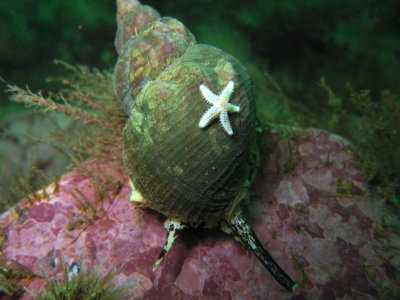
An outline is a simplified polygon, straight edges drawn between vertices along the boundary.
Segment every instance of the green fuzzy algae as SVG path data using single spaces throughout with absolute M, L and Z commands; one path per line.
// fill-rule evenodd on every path
M 365 194 L 365 190 L 364 190 L 357 186 L 350 180 L 341 180 L 339 179 L 337 184 L 337 188 L 336 195 L 342 197 L 350 197 L 361 196 Z
M 83 264 L 75 274 L 63 261 L 64 274 L 63 281 L 56 281 L 50 278 L 45 274 L 44 276 L 47 282 L 48 288 L 47 290 L 42 290 L 40 294 L 39 292 L 27 290 L 36 300 L 89 300 L 107 300 L 126 299 L 131 284 L 126 284 L 119 287 L 114 286 L 112 282 L 115 277 L 121 270 L 121 268 L 117 270 L 110 269 L 105 275 L 101 275 L 102 268 L 99 267 L 94 270 Z

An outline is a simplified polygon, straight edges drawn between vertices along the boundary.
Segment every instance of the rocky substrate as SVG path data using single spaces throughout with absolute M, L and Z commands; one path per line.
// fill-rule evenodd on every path
M 119 183 L 119 187 L 109 192 L 100 202 L 94 183 L 84 172 L 76 171 L 67 174 L 56 183 L 37 193 L 36 197 L 27 198 L 0 216 L 0 224 L 3 235 L 2 244 L 2 260 L 7 268 L 26 268 L 36 274 L 42 274 L 41 265 L 51 278 L 62 278 L 61 258 L 69 264 L 83 262 L 92 267 L 102 265 L 104 271 L 115 266 L 126 265 L 115 279 L 115 283 L 134 282 L 131 289 L 131 299 L 322 299 L 384 299 L 398 281 L 399 256 L 395 246 L 400 246 L 399 238 L 392 233 L 386 223 L 388 215 L 371 195 L 361 173 L 356 167 L 349 143 L 341 137 L 316 129 L 287 129 L 288 134 L 264 134 L 263 168 L 252 190 L 252 201 L 246 207 L 247 217 L 264 246 L 282 267 L 300 286 L 293 295 L 277 283 L 254 255 L 246 253 L 232 238 L 217 230 L 187 230 L 177 241 L 155 273 L 151 269 L 166 240 L 166 230 L 163 226 L 164 217 L 153 211 L 141 208 L 128 201 L 130 190 L 126 175 L 112 168 L 108 163 L 95 161 L 97 172 L 111 174 Z M 16 283 L 37 290 L 46 282 L 42 277 L 33 275 L 15 279 Z M 30 295 L 24 294 L 22 299 L 29 299 Z

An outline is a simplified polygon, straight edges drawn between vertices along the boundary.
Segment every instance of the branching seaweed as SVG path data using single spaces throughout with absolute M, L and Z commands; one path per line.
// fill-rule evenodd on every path
M 400 98 L 385 91 L 381 93 L 381 98 L 376 100 L 372 99 L 368 90 L 363 90 L 355 93 L 349 85 L 350 97 L 350 101 L 361 116 L 361 119 L 356 128 L 358 132 L 358 137 L 355 141 L 362 161 L 362 166 L 370 182 L 379 188 L 377 189 L 390 201 L 394 204 L 400 204 L 393 202 L 395 195 L 400 195 L 400 157 L 397 150 L 400 149 Z
M 348 94 L 348 99 L 344 100 L 337 96 L 329 86 L 323 77 L 320 82 L 322 89 L 326 92 L 328 99 L 328 104 L 332 110 L 329 118 L 326 119 L 325 125 L 329 130 L 342 134 L 351 140 L 355 147 L 355 151 L 359 158 L 359 166 L 365 175 L 370 184 L 392 205 L 400 209 L 399 194 L 400 196 L 400 157 L 397 152 L 400 147 L 400 97 L 392 94 L 387 91 L 383 91 L 379 99 L 373 99 L 369 90 L 354 91 L 350 84 L 347 85 Z
M 55 63 L 64 67 L 70 72 L 70 76 L 61 78 L 51 78 L 47 80 L 62 82 L 63 87 L 59 92 L 45 94 L 40 91 L 36 93 L 27 88 L 23 89 L 17 86 L 8 84 L 7 90 L 11 95 L 11 100 L 24 104 L 29 107 L 37 108 L 42 112 L 47 113 L 52 111 L 70 116 L 84 125 L 76 128 L 73 132 L 67 132 L 55 127 L 51 139 L 44 140 L 39 138 L 29 137 L 34 141 L 51 145 L 65 153 L 70 157 L 71 164 L 70 169 L 78 169 L 91 179 L 92 184 L 95 185 L 97 200 L 101 200 L 107 195 L 109 190 L 118 190 L 122 184 L 105 174 L 99 174 L 93 168 L 93 164 L 82 164 L 89 159 L 99 159 L 108 164 L 111 169 L 118 171 L 122 170 L 122 137 L 121 132 L 126 121 L 126 117 L 115 99 L 111 84 L 112 73 L 108 71 L 92 70 L 85 66 L 73 66 L 63 61 L 55 61 Z M 23 185 L 18 184 L 18 191 L 31 193 L 40 187 L 36 185 L 32 185 L 25 180 Z M 52 180 L 47 180 L 40 185 L 47 184 Z M 21 193 L 13 193 L 17 196 L 21 196 Z M 15 198 L 14 202 L 20 199 Z

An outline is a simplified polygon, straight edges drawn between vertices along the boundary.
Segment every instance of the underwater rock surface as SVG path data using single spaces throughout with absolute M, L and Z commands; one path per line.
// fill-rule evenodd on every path
M 279 264 L 300 286 L 293 295 L 277 283 L 254 255 L 249 255 L 230 237 L 216 230 L 191 230 L 182 234 L 154 274 L 151 269 L 164 244 L 166 237 L 162 216 L 148 209 L 143 210 L 128 201 L 130 190 L 125 173 L 113 171 L 107 163 L 96 162 L 99 172 L 107 172 L 122 184 L 117 191 L 113 191 L 100 203 L 96 202 L 97 196 L 90 179 L 82 172 L 74 171 L 39 193 L 35 201 L 24 200 L 15 208 L 9 210 L 0 217 L 0 226 L 5 237 L 2 243 L 3 255 L 8 264 L 20 264 L 41 275 L 40 264 L 51 277 L 62 278 L 61 257 L 69 263 L 85 261 L 89 266 L 103 265 L 103 270 L 125 264 L 125 268 L 115 279 L 117 284 L 133 280 L 132 299 L 362 299 L 381 299 L 383 284 L 394 289 L 396 277 L 394 270 L 400 266 L 398 253 L 387 245 L 399 245 L 400 240 L 381 224 L 383 209 L 375 206 L 360 171 L 355 167 L 350 145 L 341 137 L 316 129 L 287 129 L 291 133 L 284 140 L 281 135 L 264 133 L 268 146 L 262 157 L 265 161 L 262 172 L 254 186 L 252 200 L 247 209 L 248 216 L 258 237 Z M 46 281 L 37 277 L 19 281 L 28 288 L 39 289 Z M 31 299 L 26 293 L 22 299 Z
M 13 188 L 16 189 L 13 180 L 22 174 L 30 174 L 33 178 L 33 167 L 43 170 L 50 177 L 58 174 L 62 175 L 69 163 L 67 155 L 44 142 L 38 143 L 38 138 L 48 142 L 53 136 L 56 128 L 71 133 L 79 129 L 79 124 L 66 116 L 49 112 L 45 119 L 42 114 L 35 113 L 28 111 L 23 111 L 0 119 L 0 131 L 4 133 L 0 139 L 0 191 L 1 195 L 0 206 L 0 211 L 4 211 L 4 199 L 10 198 L 14 199 L 13 194 Z

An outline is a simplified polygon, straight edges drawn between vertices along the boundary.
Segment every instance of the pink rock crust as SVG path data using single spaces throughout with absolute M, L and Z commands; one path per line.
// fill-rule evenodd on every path
M 0 217 L 0 226 L 6 238 L 3 244 L 3 254 L 6 260 L 16 262 L 40 274 L 40 264 L 46 269 L 51 277 L 61 278 L 61 264 L 56 264 L 62 257 L 69 263 L 83 261 L 94 267 L 102 264 L 104 270 L 125 264 L 125 268 L 115 279 L 117 285 L 127 281 L 134 282 L 131 292 L 131 299 L 324 299 L 381 299 L 380 283 L 395 288 L 395 275 L 387 265 L 399 266 L 399 256 L 391 250 L 381 251 L 388 243 L 399 245 L 398 237 L 382 231 L 380 221 L 383 211 L 373 203 L 360 171 L 354 165 L 354 157 L 349 153 L 350 145 L 341 137 L 316 129 L 295 129 L 291 139 L 283 139 L 275 134 L 263 134 L 271 151 L 263 151 L 262 157 L 265 161 L 262 172 L 254 186 L 251 203 L 245 208 L 252 226 L 263 244 L 280 265 L 300 286 L 294 294 L 288 292 L 277 283 L 254 255 L 248 254 L 230 237 L 217 230 L 189 230 L 183 233 L 154 274 L 151 269 L 166 240 L 166 230 L 163 226 L 163 217 L 154 211 L 140 208 L 128 201 L 130 190 L 125 173 L 113 171 L 108 164 L 97 162 L 99 170 L 111 173 L 121 184 L 119 189 L 110 192 L 106 200 L 96 202 L 96 192 L 90 179 L 78 170 L 67 174 L 56 184 L 46 188 L 46 199 L 32 203 L 26 200 Z M 38 278 L 20 283 L 38 290 L 45 280 Z M 23 299 L 31 299 L 26 293 Z

